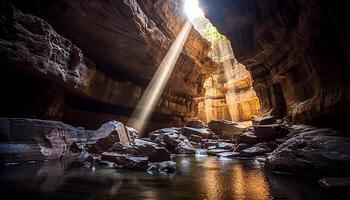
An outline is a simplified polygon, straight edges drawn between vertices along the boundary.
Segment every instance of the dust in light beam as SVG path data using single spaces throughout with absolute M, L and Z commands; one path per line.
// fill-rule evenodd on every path
M 192 27 L 191 21 L 195 19 L 200 17 L 204 17 L 204 13 L 199 7 L 198 0 L 184 0 L 184 10 L 189 20 L 188 19 L 177 37 L 164 58 L 161 63 L 157 71 L 153 77 L 150 83 L 146 89 L 128 123 L 128 125 L 134 128 L 141 134 L 143 133 L 146 124 L 149 120 L 158 102 L 174 68 L 177 61 L 182 50 L 186 40 Z
M 146 89 L 128 123 L 132 127 L 136 129 L 141 135 L 146 124 L 149 120 L 156 106 L 167 83 L 178 59 L 187 38 L 192 27 L 191 21 L 187 21 L 162 61 L 157 71 L 153 77 L 150 83 Z

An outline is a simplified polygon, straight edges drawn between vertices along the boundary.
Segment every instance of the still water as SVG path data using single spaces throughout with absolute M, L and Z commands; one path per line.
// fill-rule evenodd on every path
M 127 171 L 105 167 L 88 168 L 75 166 L 69 163 L 51 162 L 10 166 L 2 167 L 0 173 L 0 190 L 2 199 L 79 199 L 87 200 L 94 199 L 123 199 L 127 200 L 148 199 L 164 200 L 169 199 L 206 199 L 210 200 L 223 199 L 235 199 L 239 200 L 248 199 L 327 199 L 334 197 L 319 188 L 315 181 L 309 182 L 292 176 L 265 172 L 260 164 L 253 160 L 219 159 L 215 157 L 179 157 L 174 159 L 178 164 L 179 170 L 178 174 L 151 174 L 144 172 Z

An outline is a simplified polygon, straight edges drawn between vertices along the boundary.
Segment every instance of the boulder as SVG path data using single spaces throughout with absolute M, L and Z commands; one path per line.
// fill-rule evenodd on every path
M 236 146 L 235 144 L 226 142 L 218 142 L 216 147 L 219 149 L 233 150 Z
M 225 120 L 213 120 L 208 123 L 208 128 L 210 129 L 216 134 L 224 138 L 230 139 L 234 138 L 234 135 L 236 135 L 244 131 L 245 129 L 245 128 L 231 121 Z
M 224 149 L 209 149 L 211 150 L 207 150 L 207 154 L 210 155 L 217 155 L 221 153 L 228 152 L 230 152 L 230 150 Z
M 201 136 L 203 138 L 210 138 L 212 134 L 213 133 L 211 133 L 205 128 L 198 128 L 184 127 L 182 130 L 181 134 L 182 134 L 187 137 L 191 137 L 189 136 L 194 135 Z
M 130 139 L 123 124 L 123 123 L 116 121 L 111 121 L 104 124 L 97 130 L 96 131 L 93 137 L 89 139 L 88 143 L 89 145 L 88 152 L 93 153 L 101 153 L 106 151 L 110 148 L 111 148 L 114 143 L 119 142 L 123 143 L 124 144 L 130 144 Z
M 135 129 L 131 127 L 125 126 L 127 133 L 128 134 L 130 139 L 133 140 L 138 138 L 138 131 Z
M 173 132 L 169 132 L 165 134 L 164 134 L 163 138 L 163 142 L 168 146 L 169 146 L 170 149 L 173 149 L 180 143 L 179 136 L 177 133 Z
M 239 152 L 245 149 L 250 147 L 251 146 L 245 143 L 241 143 L 237 145 L 237 146 L 234 150 L 235 152 Z
M 268 145 L 267 143 L 259 143 L 251 147 L 245 149 L 241 151 L 240 152 L 240 156 L 243 157 L 255 157 L 261 155 L 263 155 L 272 151 L 272 150 Z
M 243 143 L 254 144 L 258 143 L 258 139 L 256 135 L 255 136 L 253 132 L 244 132 L 244 133 L 240 135 L 238 141 Z
M 199 120 L 192 120 L 188 122 L 186 126 L 186 127 L 197 128 L 205 128 L 205 126 L 203 122 Z
M 195 149 L 191 143 L 186 139 L 182 141 L 178 144 L 178 145 L 174 150 L 175 153 L 182 154 L 195 154 Z
M 110 149 L 107 150 L 110 151 L 111 151 L 120 153 L 136 155 L 138 154 L 140 150 L 136 147 L 129 145 L 123 144 L 119 142 L 115 142 L 117 143 L 114 143 Z
M 90 162 L 90 163 L 94 162 L 94 159 L 92 155 L 86 151 L 82 151 L 79 155 L 77 159 L 78 162 L 82 163 L 86 162 Z
M 153 171 L 162 172 L 173 173 L 177 171 L 177 167 L 176 162 L 172 161 L 166 161 L 162 162 L 150 163 L 147 171 Z
M 285 142 L 277 147 L 268 157 L 266 161 L 266 167 L 272 170 L 319 176 L 319 175 L 326 176 L 349 176 L 350 162 L 350 138 L 346 137 L 341 137 L 339 132 L 328 129 L 317 129 L 315 130 L 307 131 L 300 134 L 289 139 Z
M 280 124 L 272 124 L 270 125 L 254 125 L 254 133 L 258 138 L 270 140 L 276 138 L 283 135 L 280 134 L 282 129 Z
M 102 160 L 109 161 L 114 163 L 119 167 L 128 169 L 139 170 L 144 170 L 148 168 L 148 158 L 146 157 L 138 157 L 122 154 L 117 153 L 113 152 L 104 152 L 103 154 L 102 152 L 101 158 Z
M 21 118 L 0 118 L 0 136 L 1 140 L 0 145 L 0 163 L 4 163 L 50 160 L 58 159 L 64 156 L 78 156 L 81 149 L 80 147 L 80 143 L 85 143 L 89 138 L 93 136 L 93 132 L 82 129 L 78 129 L 72 126 L 56 121 Z
M 254 125 L 268 125 L 276 123 L 276 121 L 275 117 L 271 116 L 267 116 L 263 117 L 256 117 L 252 119 L 253 126 Z
M 150 155 L 149 153 L 148 160 L 151 162 L 161 162 L 170 160 L 171 157 L 169 151 L 166 149 L 162 147 L 158 147 L 156 148 L 155 148 L 153 152 Z
M 189 138 L 189 140 L 194 142 L 199 143 L 202 141 L 202 137 L 197 135 L 191 135 Z

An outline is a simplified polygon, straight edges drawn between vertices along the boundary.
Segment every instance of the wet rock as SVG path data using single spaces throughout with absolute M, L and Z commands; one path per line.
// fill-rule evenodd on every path
M 276 123 L 276 121 L 275 117 L 271 116 L 268 116 L 264 117 L 257 117 L 252 119 L 253 126 L 254 125 L 268 125 Z
M 236 146 L 235 144 L 226 142 L 218 142 L 216 147 L 219 149 L 233 150 Z
M 197 135 L 191 135 L 189 138 L 189 140 L 194 142 L 199 143 L 202 141 L 202 137 Z
M 240 152 L 240 156 L 245 157 L 253 157 L 261 155 L 263 155 L 272 151 L 272 149 L 266 144 L 268 143 L 260 143 L 245 149 L 241 151 Z
M 137 170 L 144 170 L 148 168 L 148 158 L 146 157 L 138 157 L 122 154 L 117 153 L 113 152 L 104 152 L 103 154 L 102 152 L 101 158 L 102 160 L 109 161 L 114 163 L 118 166 L 122 168 Z
M 110 149 L 108 149 L 108 151 L 112 151 L 120 153 L 131 154 L 136 155 L 138 154 L 140 150 L 136 147 L 129 145 L 123 144 L 119 142 L 115 142 L 117 143 L 114 143 Z
M 188 122 L 186 126 L 186 127 L 197 128 L 205 128 L 205 126 L 203 122 L 199 120 L 192 120 Z
M 94 134 L 86 130 L 77 129 L 69 125 L 56 121 L 43 120 L 20 118 L 0 118 L 0 136 L 1 140 L 0 145 L 0 163 L 7 162 L 38 161 L 58 159 L 62 157 L 78 156 L 81 149 L 77 144 L 84 143 Z
M 307 131 L 293 137 L 277 147 L 268 157 L 265 166 L 271 170 L 291 172 L 299 173 L 300 174 L 330 176 L 349 176 L 350 174 L 349 170 L 350 166 L 350 138 L 337 136 L 339 132 L 328 129 L 317 129 L 315 130 Z
M 217 140 L 210 140 L 206 142 L 205 141 L 204 146 L 207 148 L 212 147 L 216 147 L 218 142 Z
M 245 149 L 250 147 L 250 145 L 249 144 L 241 143 L 239 144 L 238 144 L 236 148 L 235 147 L 234 151 L 239 152 Z
M 221 153 L 218 153 L 217 156 L 222 157 L 230 158 L 235 157 L 239 157 L 240 155 L 240 153 L 238 152 L 225 152 Z
M 244 143 L 254 144 L 258 143 L 258 139 L 256 135 L 255 136 L 253 132 L 246 132 L 242 134 L 239 137 L 238 141 Z
M 178 144 L 178 145 L 174 150 L 175 153 L 182 154 L 195 154 L 195 149 L 191 143 L 186 139 L 182 141 Z
M 150 134 L 149 132 L 149 136 L 151 140 L 155 140 L 156 138 L 160 136 L 161 140 L 163 137 L 163 135 L 167 134 L 165 133 L 175 134 L 179 134 L 181 128 L 173 127 L 169 128 L 165 128 L 153 131 Z
M 328 189 L 337 190 L 346 190 L 350 189 L 350 177 L 332 177 L 334 178 L 329 177 L 328 178 L 324 178 L 319 180 L 319 182 L 320 186 L 321 186 Z
M 125 126 L 127 132 L 131 140 L 133 140 L 138 138 L 138 131 L 135 129 L 131 127 Z
M 177 171 L 177 166 L 176 162 L 172 161 L 166 161 L 162 162 L 150 163 L 148 168 L 147 171 L 153 171 L 162 172 L 173 173 Z
M 254 125 L 254 133 L 258 138 L 267 139 L 273 139 L 282 135 L 280 133 L 282 129 L 280 124 L 273 124 L 271 125 Z
M 77 159 L 78 162 L 82 163 L 86 162 L 90 162 L 90 163 L 94 162 L 94 159 L 92 155 L 86 151 L 82 151 L 79 155 Z
M 217 155 L 221 153 L 228 152 L 230 152 L 230 150 L 224 149 L 209 149 L 211 150 L 207 150 L 207 154 L 210 155 Z
M 192 135 L 197 135 L 202 137 L 203 138 L 210 138 L 212 134 L 213 133 L 211 133 L 205 128 L 198 128 L 184 127 L 182 130 L 181 134 L 182 134 L 187 137 L 190 137 Z
M 245 129 L 237 124 L 230 121 L 224 120 L 213 120 L 208 123 L 208 128 L 209 128 L 216 134 L 224 138 L 231 139 L 236 135 L 244 131 Z
M 93 153 L 101 153 L 106 151 L 110 148 L 111 148 L 114 143 L 119 142 L 120 142 L 124 144 L 130 144 L 130 140 L 128 135 L 124 126 L 121 122 L 115 121 L 111 121 L 104 124 L 97 130 L 93 137 L 89 139 L 88 143 L 89 145 L 88 152 Z
M 169 146 L 170 149 L 173 149 L 180 143 L 179 136 L 178 134 L 174 132 L 172 132 L 164 134 L 163 139 L 164 143 Z
M 162 147 L 158 147 L 156 148 L 155 148 L 153 152 L 150 155 L 149 153 L 148 160 L 151 162 L 161 162 L 170 160 L 171 157 L 169 151 L 166 149 Z

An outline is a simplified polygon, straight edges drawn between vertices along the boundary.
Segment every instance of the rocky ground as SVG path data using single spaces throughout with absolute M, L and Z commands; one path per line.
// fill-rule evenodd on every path
M 277 120 L 273 117 L 253 118 L 253 126 L 246 128 L 230 121 L 218 120 L 211 121 L 207 126 L 199 120 L 192 120 L 184 127 L 175 127 L 156 130 L 148 134 L 147 138 L 139 138 L 136 130 L 130 127 L 124 126 L 121 122 L 113 121 L 105 123 L 97 130 L 85 130 L 81 128 L 76 128 L 59 122 L 39 120 L 11 118 L 0 118 L 1 141 L 0 146 L 0 163 L 26 162 L 73 158 L 87 166 L 104 165 L 135 170 L 147 170 L 151 172 L 165 172 L 172 173 L 177 171 L 176 163 L 171 159 L 176 155 L 185 155 L 189 156 L 197 154 L 230 158 L 253 158 L 265 165 L 266 169 L 283 172 L 320 177 L 344 177 L 349 176 L 350 162 L 350 138 L 343 136 L 341 132 L 330 129 L 321 129 L 304 125 L 293 125 L 287 120 Z M 348 179 L 331 179 L 327 178 L 320 180 L 320 185 L 330 188 L 340 186 L 348 185 Z

